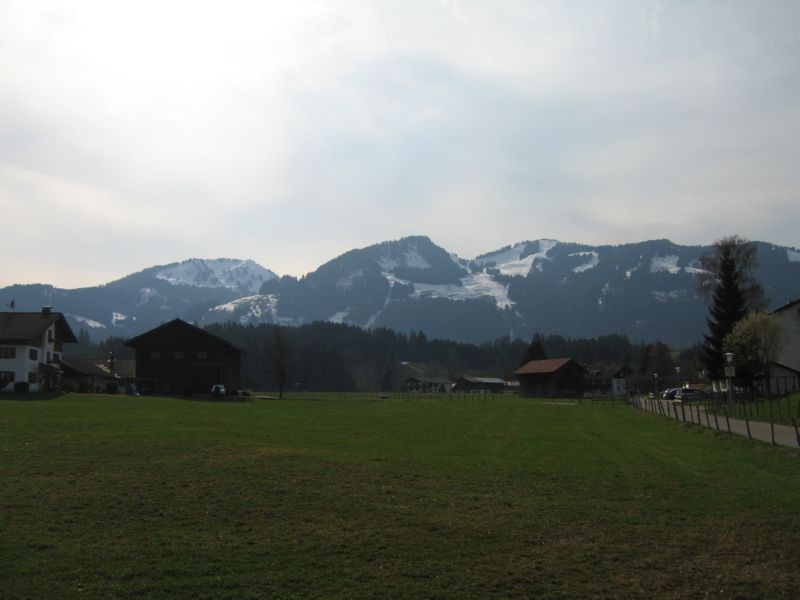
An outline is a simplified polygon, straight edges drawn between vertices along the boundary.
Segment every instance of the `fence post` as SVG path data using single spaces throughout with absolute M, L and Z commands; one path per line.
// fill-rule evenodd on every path
M 748 436 L 749 439 L 753 439 L 752 438 L 747 412 L 745 409 L 744 413 L 744 417 L 746 425 Z
M 729 417 L 728 411 L 726 406 L 723 403 L 723 408 L 727 424 L 728 434 L 732 434 Z
M 796 419 L 792 419 L 792 423 L 793 423 L 796 435 L 797 443 L 798 443 L 798 447 L 800 447 L 800 430 L 798 427 L 798 423 Z
M 681 409 L 682 421 L 684 422 L 686 421 L 685 416 L 685 408 L 683 402 L 681 402 Z
M 771 439 L 772 445 L 775 445 L 774 427 L 773 408 L 773 403 L 771 397 L 769 401 L 770 403 L 770 417 L 771 435 Z

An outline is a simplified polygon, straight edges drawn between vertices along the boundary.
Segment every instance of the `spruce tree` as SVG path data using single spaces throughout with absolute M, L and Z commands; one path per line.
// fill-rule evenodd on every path
M 701 358 L 707 374 L 712 379 L 723 378 L 725 361 L 723 345 L 725 337 L 732 331 L 734 327 L 748 312 L 748 301 L 743 287 L 742 274 L 748 265 L 737 264 L 737 251 L 733 243 L 716 243 L 718 266 L 710 310 L 710 317 L 707 321 L 709 333 L 704 335 L 704 342 Z
M 520 362 L 520 366 L 522 366 L 533 360 L 542 360 L 548 358 L 544 348 L 543 339 L 541 335 L 537 333 L 533 336 L 530 344 L 527 349 L 525 354 Z

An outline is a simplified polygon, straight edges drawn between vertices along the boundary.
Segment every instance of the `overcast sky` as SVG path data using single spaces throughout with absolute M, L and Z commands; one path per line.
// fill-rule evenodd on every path
M 0 0 L 0 284 L 44 282 L 66 287 L 101 284 L 146 267 L 194 257 L 248 257 L 281 274 L 303 275 L 346 250 L 413 234 L 429 235 L 439 245 L 466 258 L 523 240 L 546 238 L 595 244 L 619 244 L 663 237 L 684 244 L 704 244 L 730 234 L 792 246 L 800 246 L 800 3 L 796 0 L 559 0 L 481 0 L 83 1 Z

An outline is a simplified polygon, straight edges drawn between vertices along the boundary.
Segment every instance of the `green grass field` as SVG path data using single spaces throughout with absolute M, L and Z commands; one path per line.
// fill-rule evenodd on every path
M 223 402 L 141 397 L 67 395 L 47 400 L 0 399 L 0 591 L 2 598 L 100 597 L 213 598 L 401 597 L 405 598 L 610 597 L 795 597 L 800 586 L 800 453 L 676 423 L 620 405 L 537 403 L 513 398 L 378 399 L 374 396 Z

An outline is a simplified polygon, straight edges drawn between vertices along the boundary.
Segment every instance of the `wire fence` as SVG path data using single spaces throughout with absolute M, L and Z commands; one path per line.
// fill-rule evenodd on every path
M 634 395 L 629 400 L 629 404 L 635 408 L 675 420 L 733 434 L 744 435 L 751 439 L 756 439 L 778 445 L 800 447 L 800 394 L 791 396 L 774 398 L 752 399 L 741 396 L 713 395 L 702 401 L 688 403 L 648 396 Z

